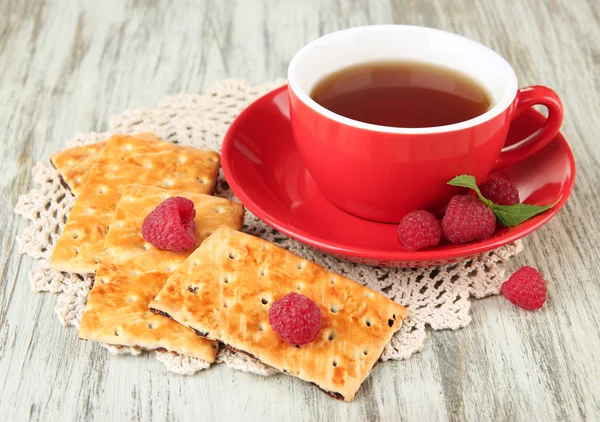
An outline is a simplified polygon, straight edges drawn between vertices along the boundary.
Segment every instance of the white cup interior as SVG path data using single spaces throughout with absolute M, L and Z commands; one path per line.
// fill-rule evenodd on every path
M 375 25 L 347 29 L 324 36 L 306 45 L 293 57 L 288 69 L 288 82 L 290 87 L 300 100 L 320 113 L 328 117 L 353 126 L 386 132 L 399 133 L 431 133 L 456 130 L 476 125 L 483 121 L 487 121 L 505 110 L 515 98 L 517 89 L 517 79 L 513 69 L 504 58 L 492 50 L 465 37 L 435 29 L 425 27 L 398 25 Z M 440 65 L 457 71 L 467 75 L 484 87 L 490 96 L 491 106 L 487 112 L 473 119 L 451 125 L 425 128 L 398 128 L 374 125 L 349 119 L 329 111 L 310 98 L 310 93 L 314 86 L 326 76 L 347 67 L 376 61 L 413 61 Z

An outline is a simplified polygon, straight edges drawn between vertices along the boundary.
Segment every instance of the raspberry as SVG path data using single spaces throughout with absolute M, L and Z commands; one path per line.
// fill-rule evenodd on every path
M 529 310 L 535 310 L 541 308 L 546 301 L 547 291 L 545 282 L 541 273 L 532 267 L 524 266 L 510 276 L 510 278 L 502 284 L 502 292 L 505 298 L 514 304 L 522 308 Z
M 401 221 L 397 230 L 397 236 L 399 241 L 406 250 L 413 251 L 418 250 L 428 246 L 435 246 L 441 241 L 442 231 L 440 224 L 434 215 L 430 212 L 423 210 L 409 212 Z
M 195 220 L 196 212 L 192 201 L 183 197 L 172 197 L 167 199 L 146 216 L 142 225 L 142 234 L 144 239 L 159 249 L 180 252 L 194 248 L 195 243 Z
M 479 186 L 481 192 L 484 197 L 499 205 L 513 205 L 520 202 L 519 193 L 515 186 L 510 181 L 500 178 L 490 178 Z
M 463 243 L 485 239 L 491 236 L 495 230 L 496 222 L 495 216 L 490 208 L 477 198 L 469 195 L 457 195 L 452 198 L 449 203 L 441 224 L 445 237 L 453 243 Z
M 289 293 L 273 303 L 269 311 L 269 322 L 274 331 L 286 342 L 293 345 L 300 345 L 308 343 L 314 340 L 318 335 L 321 329 L 321 321 L 320 323 L 321 312 L 312 300 L 305 296 L 297 293 Z

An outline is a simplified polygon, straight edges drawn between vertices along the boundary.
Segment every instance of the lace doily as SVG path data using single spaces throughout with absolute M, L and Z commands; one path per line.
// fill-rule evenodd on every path
M 246 210 L 243 230 L 277 244 L 336 273 L 346 276 L 382 293 L 408 308 L 409 314 L 402 327 L 386 347 L 381 357 L 382 361 L 406 359 L 423 348 L 428 326 L 435 330 L 463 328 L 470 323 L 470 297 L 481 298 L 499 293 L 501 284 L 504 280 L 504 263 L 522 250 L 522 244 L 518 242 L 460 263 L 420 269 L 398 269 L 369 267 L 339 260 L 293 240 L 273 229 Z M 89 133 L 79 134 L 66 143 L 68 147 L 98 142 L 113 133 L 153 132 L 164 139 L 181 144 L 220 151 L 220 143 L 227 128 L 244 107 L 259 96 L 280 85 L 283 80 L 254 87 L 242 81 L 225 81 L 212 86 L 204 95 L 184 94 L 167 97 L 156 108 L 127 111 L 111 118 L 109 131 L 102 133 Z M 49 162 L 40 162 L 33 167 L 33 179 L 38 188 L 20 197 L 14 211 L 32 223 L 17 237 L 22 252 L 39 261 L 36 268 L 28 274 L 35 292 L 49 291 L 57 295 L 56 314 L 65 326 L 79 326 L 93 277 L 57 272 L 51 269 L 48 262 L 54 245 L 65 223 L 74 201 L 73 195 L 63 185 L 58 174 Z M 164 363 L 169 371 L 181 374 L 192 374 L 209 366 L 206 362 L 167 351 L 159 350 L 154 352 L 158 360 Z M 239 353 L 222 348 L 217 357 L 217 362 L 222 362 L 235 369 L 265 375 L 278 372 Z M 103 345 L 113 353 L 141 354 L 140 348 Z M 215 195 L 234 198 L 221 174 Z

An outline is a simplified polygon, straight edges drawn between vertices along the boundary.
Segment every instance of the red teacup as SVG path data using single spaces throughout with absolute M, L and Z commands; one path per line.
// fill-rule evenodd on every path
M 457 175 L 470 173 L 481 183 L 489 172 L 523 159 L 544 147 L 558 133 L 563 117 L 562 103 L 555 92 L 543 86 L 534 86 L 518 89 L 515 72 L 502 57 L 487 47 L 461 36 L 430 28 L 399 25 L 376 25 L 349 29 L 329 34 L 306 45 L 293 57 L 288 70 L 291 120 L 296 144 L 309 172 L 325 196 L 345 211 L 370 220 L 394 223 L 399 221 L 406 213 L 416 209 L 440 210 L 458 190 L 445 183 Z M 311 89 L 324 77 L 338 70 L 362 63 L 393 60 L 423 62 L 441 65 L 467 74 L 484 87 L 490 95 L 492 103 L 488 111 L 478 117 L 452 125 L 421 128 L 399 128 L 374 125 L 343 117 L 321 106 L 310 98 Z M 541 131 L 517 144 L 503 147 L 511 121 L 526 109 L 537 104 L 548 107 L 548 117 Z

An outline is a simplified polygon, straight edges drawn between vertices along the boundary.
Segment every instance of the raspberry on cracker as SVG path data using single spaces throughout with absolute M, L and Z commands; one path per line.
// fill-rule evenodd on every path
M 312 300 L 305 296 L 294 292 L 292 292 L 274 302 L 269 311 L 269 322 L 274 331 L 278 333 L 281 338 L 288 343 L 294 345 L 302 345 L 313 341 L 318 335 L 321 329 L 321 322 L 320 324 L 321 313 L 319 309 Z
M 143 238 L 156 247 L 160 249 L 180 252 L 193 249 L 195 244 L 195 233 L 196 227 L 194 219 L 196 215 L 193 202 L 185 197 L 179 196 L 168 198 L 147 215 L 143 222 L 141 227 Z

